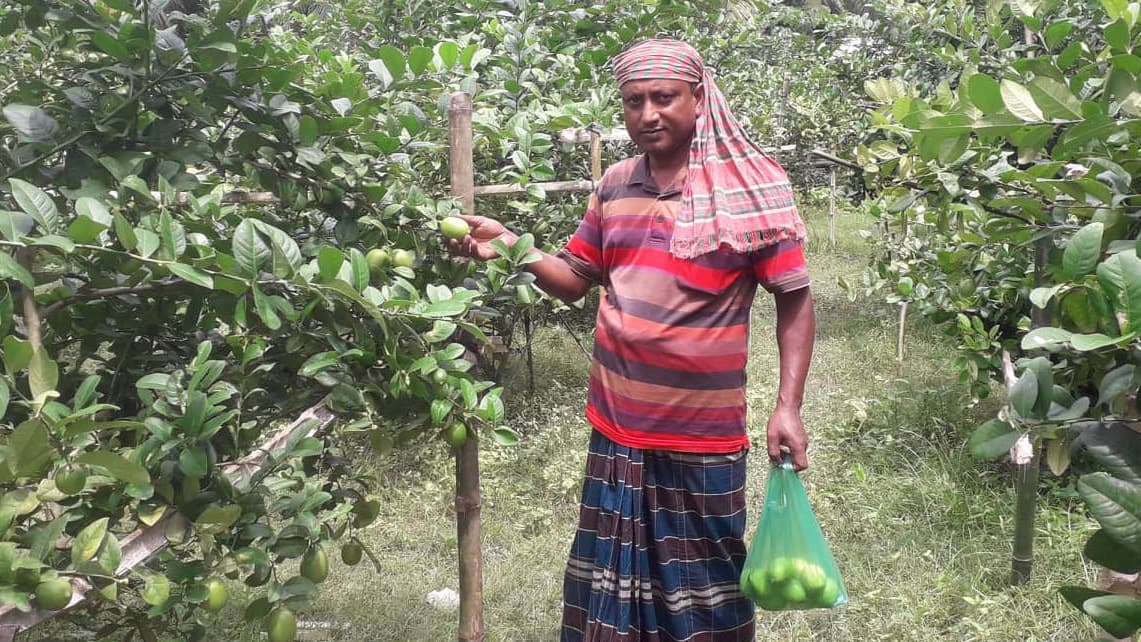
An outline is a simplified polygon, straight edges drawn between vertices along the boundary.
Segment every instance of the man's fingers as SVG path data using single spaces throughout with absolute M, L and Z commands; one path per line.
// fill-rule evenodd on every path
M 808 461 L 806 449 L 805 445 L 800 445 L 800 446 L 792 448 L 793 469 L 797 471 L 802 471 L 808 468 Z
M 767 448 L 770 459 L 774 464 L 778 463 L 782 460 L 783 454 L 780 447 L 781 445 L 781 435 L 775 431 L 771 430 L 767 432 Z

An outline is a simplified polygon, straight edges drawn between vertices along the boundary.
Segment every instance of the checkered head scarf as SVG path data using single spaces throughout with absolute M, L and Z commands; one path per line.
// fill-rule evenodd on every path
M 692 46 L 680 41 L 656 39 L 642 42 L 623 51 L 613 61 L 615 78 L 619 87 L 629 81 L 651 79 L 679 80 L 702 85 L 703 95 L 690 152 L 688 171 L 671 242 L 671 253 L 679 258 L 693 258 L 726 246 L 738 252 L 747 252 L 765 247 L 786 239 L 803 239 L 807 233 L 795 205 L 792 188 L 782 167 L 750 140 L 730 111 L 724 97 L 714 82 L 712 71 L 705 67 L 699 54 Z

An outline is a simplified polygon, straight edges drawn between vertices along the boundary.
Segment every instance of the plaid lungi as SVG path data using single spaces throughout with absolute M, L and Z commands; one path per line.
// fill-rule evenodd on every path
M 745 494 L 746 452 L 710 455 L 646 450 L 620 446 L 595 430 L 591 438 L 579 520 L 564 580 L 564 611 L 561 642 L 742 642 L 754 640 L 754 605 L 739 591 L 738 582 L 747 552 L 743 538 L 746 522 Z

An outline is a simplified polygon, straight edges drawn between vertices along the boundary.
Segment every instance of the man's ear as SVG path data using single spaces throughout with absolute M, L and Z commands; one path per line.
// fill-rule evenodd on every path
M 696 101 L 696 113 L 701 116 L 704 104 L 703 100 L 705 88 L 703 84 L 698 83 L 692 87 L 691 91 Z

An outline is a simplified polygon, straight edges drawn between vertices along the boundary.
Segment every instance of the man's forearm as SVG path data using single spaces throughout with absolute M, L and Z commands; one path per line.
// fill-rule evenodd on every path
M 535 275 L 537 286 L 549 295 L 560 299 L 567 303 L 571 303 L 582 298 L 590 288 L 591 283 L 574 272 L 567 263 L 555 256 L 538 250 L 533 250 L 541 255 L 541 259 L 526 265 L 525 269 Z
M 812 293 L 808 287 L 776 295 L 777 326 L 776 333 L 779 352 L 780 378 L 777 407 L 799 410 L 803 400 L 805 384 L 813 351 L 815 336 L 815 318 Z

